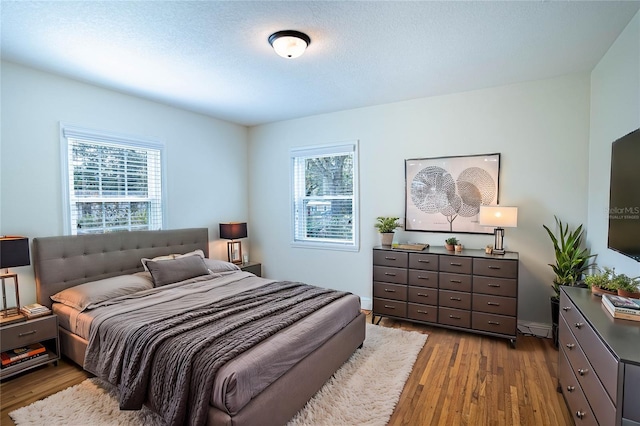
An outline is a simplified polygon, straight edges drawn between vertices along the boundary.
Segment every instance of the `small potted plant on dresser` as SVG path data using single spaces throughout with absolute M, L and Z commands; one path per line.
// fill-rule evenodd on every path
M 454 251 L 455 250 L 455 246 L 459 244 L 459 240 L 455 237 L 450 237 L 445 240 L 445 246 L 446 250 L 450 251 Z
M 599 270 L 585 277 L 584 282 L 591 290 L 592 294 L 599 296 L 603 294 L 609 294 L 613 295 L 617 294 L 617 288 L 613 278 L 615 274 L 612 268 L 604 267 L 603 270 Z
M 624 274 L 614 276 L 613 285 L 617 288 L 617 293 L 619 296 L 628 297 L 636 299 L 640 299 L 640 277 L 631 278 Z
M 398 222 L 399 218 L 397 217 L 377 217 L 377 222 L 374 226 L 377 228 L 380 233 L 382 246 L 391 246 L 393 242 L 393 238 L 396 227 L 397 228 L 401 226 Z

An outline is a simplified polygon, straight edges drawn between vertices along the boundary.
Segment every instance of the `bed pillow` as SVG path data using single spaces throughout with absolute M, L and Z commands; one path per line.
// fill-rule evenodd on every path
M 198 256 L 204 259 L 205 257 L 203 250 L 199 249 L 183 254 L 175 254 L 174 257 L 176 259 L 182 258 L 190 256 Z
M 55 294 L 50 297 L 53 301 L 58 302 L 82 311 L 98 303 L 114 298 L 153 288 L 153 284 L 147 279 L 141 276 L 135 275 L 123 275 L 85 283 L 69 288 Z
M 201 257 L 192 255 L 170 260 L 148 261 L 147 265 L 154 281 L 154 286 L 158 287 L 178 282 L 203 275 L 209 275 L 209 271 Z
M 240 267 L 235 264 L 225 261 L 214 259 L 210 259 L 206 258 L 208 259 L 204 259 L 205 264 L 211 272 L 216 273 L 234 271 L 240 270 Z
M 174 259 L 176 255 L 174 254 L 170 254 L 168 255 L 158 256 L 154 258 L 151 259 L 147 258 L 143 258 L 142 257 L 141 262 L 145 271 L 148 272 L 149 270 L 147 266 L 147 262 L 149 261 L 170 260 Z

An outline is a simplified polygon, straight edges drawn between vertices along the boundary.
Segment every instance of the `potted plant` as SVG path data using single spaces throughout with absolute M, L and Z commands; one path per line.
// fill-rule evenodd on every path
M 594 295 L 600 296 L 603 294 L 617 294 L 617 290 L 616 283 L 612 280 L 615 276 L 613 269 L 606 267 L 602 271 L 598 270 L 598 271 L 585 277 L 584 282 L 591 290 Z
M 632 278 L 624 274 L 614 275 L 613 284 L 617 290 L 617 294 L 624 297 L 628 297 L 636 299 L 640 299 L 640 277 L 636 277 Z
M 554 344 L 557 348 L 557 333 L 559 313 L 559 306 L 560 286 L 563 285 L 573 286 L 580 285 L 580 281 L 585 271 L 592 266 L 591 259 L 596 256 L 590 254 L 588 249 L 582 247 L 583 228 L 582 224 L 572 231 L 570 231 L 568 225 L 563 223 L 561 220 L 554 216 L 559 231 L 558 235 L 554 234 L 544 223 L 543 227 L 547 232 L 554 246 L 555 258 L 555 264 L 549 264 L 555 274 L 552 286 L 555 294 L 550 298 L 552 317 L 552 328 Z
M 400 227 L 400 224 L 398 223 L 399 217 L 377 217 L 377 222 L 374 226 L 377 228 L 380 233 L 381 237 L 381 245 L 386 246 L 391 246 L 393 241 L 394 232 L 396 228 Z
M 453 251 L 454 251 L 455 247 L 455 245 L 459 244 L 459 240 L 455 237 L 450 237 L 445 240 L 445 246 L 446 250 Z
M 459 241 L 458 243 L 454 245 L 455 251 L 456 252 L 462 252 L 463 246 Z

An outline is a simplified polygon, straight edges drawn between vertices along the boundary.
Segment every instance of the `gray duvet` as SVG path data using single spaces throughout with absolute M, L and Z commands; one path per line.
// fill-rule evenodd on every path
M 204 280 L 195 279 L 174 287 L 149 290 L 106 303 L 109 309 L 99 309 L 93 312 L 87 352 L 85 360 L 85 369 L 119 387 L 122 409 L 139 409 L 144 402 L 163 416 L 168 424 L 204 424 L 216 373 L 225 363 L 297 321 L 338 299 L 342 298 L 347 294 L 297 283 L 281 282 L 248 281 L 243 292 L 236 287 L 224 287 L 225 280 Z

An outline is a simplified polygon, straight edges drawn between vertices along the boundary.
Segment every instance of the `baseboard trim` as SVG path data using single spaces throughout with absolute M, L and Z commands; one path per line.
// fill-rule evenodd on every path
M 537 337 L 546 338 L 552 338 L 552 328 L 551 324 L 531 322 L 529 321 L 522 321 L 518 320 L 518 331 L 524 334 L 529 334 L 533 335 Z
M 361 309 L 366 310 L 372 310 L 372 299 L 368 297 L 361 297 Z

